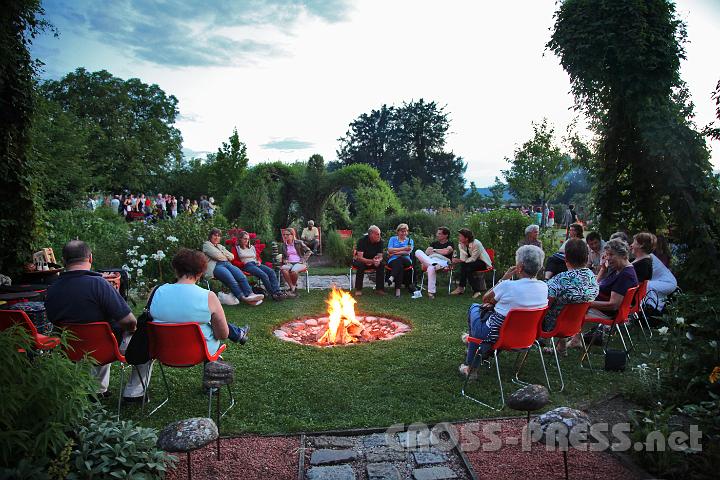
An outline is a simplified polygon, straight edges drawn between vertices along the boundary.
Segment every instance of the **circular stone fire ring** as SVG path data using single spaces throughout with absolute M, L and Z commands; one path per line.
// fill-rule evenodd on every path
M 340 346 L 367 343 L 383 340 L 390 340 L 405 334 L 411 330 L 411 326 L 407 320 L 401 320 L 383 315 L 356 315 L 356 321 L 363 327 L 351 326 L 348 330 L 352 335 L 354 342 L 332 344 L 319 342 L 328 329 L 329 316 L 307 316 L 294 319 L 281 325 L 273 332 L 276 337 L 284 341 L 305 345 L 321 347 Z

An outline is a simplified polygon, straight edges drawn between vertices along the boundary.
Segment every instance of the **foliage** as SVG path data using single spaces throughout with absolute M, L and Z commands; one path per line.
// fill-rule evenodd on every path
M 479 209 L 483 205 L 484 201 L 483 195 L 480 194 L 474 181 L 472 181 L 469 188 L 469 192 L 467 192 L 463 198 L 463 205 L 470 211 L 474 211 Z
M 0 383 L 2 387 L 3 397 L 0 408 L 0 464 L 10 470 L 0 469 L 0 477 L 7 475 L 13 478 L 22 477 L 19 472 L 36 473 L 29 478 L 41 478 L 45 475 L 37 471 L 44 472 L 52 459 L 56 458 L 69 442 L 68 434 L 82 419 L 88 404 L 87 396 L 94 391 L 96 381 L 88 374 L 89 368 L 86 362 L 73 363 L 61 352 L 32 356 L 17 352 L 18 346 L 32 352 L 30 337 L 26 330 L 17 327 L 0 332 L 0 354 L 3 359 L 3 367 L 0 371 Z M 18 472 L 9 473 L 16 467 Z
M 502 182 L 496 175 L 494 184 L 489 188 L 491 194 L 492 202 L 492 206 L 496 207 L 500 207 L 503 203 L 504 194 L 508 187 L 506 184 L 502 183 Z
M 381 219 L 376 225 L 380 228 L 382 232 L 391 232 L 394 236 L 396 228 L 400 223 L 407 223 L 410 229 L 410 233 L 413 237 L 418 234 L 433 237 L 439 226 L 447 226 L 442 223 L 443 217 L 434 214 L 423 212 L 412 212 L 392 215 Z
M 141 191 L 153 186 L 172 164 L 181 160 L 181 133 L 173 126 L 178 114 L 176 97 L 167 94 L 157 85 L 148 85 L 135 78 L 125 80 L 115 77 L 107 71 L 89 72 L 83 68 L 79 68 L 57 81 L 51 79 L 40 86 L 41 94 L 58 104 L 63 111 L 71 113 L 86 124 L 94 133 L 88 137 L 88 165 L 92 168 L 84 174 L 93 181 L 94 189 L 117 192 L 127 189 Z M 39 152 L 47 156 L 51 152 Z
M 350 207 L 347 194 L 343 191 L 339 191 L 329 197 L 324 214 L 325 219 L 325 223 L 324 227 L 327 229 L 349 229 L 352 225 L 352 221 L 350 215 Z
M 711 123 L 704 128 L 703 133 L 709 137 L 715 140 L 720 140 L 720 125 L 714 125 Z M 712 94 L 712 98 L 715 102 L 716 109 L 715 111 L 715 115 L 718 121 L 720 121 L 720 80 L 719 80 Z
M 343 238 L 334 230 L 329 230 L 324 237 L 324 248 L 323 253 L 331 258 L 336 265 L 349 265 L 351 260 L 354 246 L 354 239 L 351 237 L 347 238 Z
M 377 169 L 382 177 L 396 190 L 411 177 L 418 178 L 424 186 L 437 182 L 442 185 L 442 190 L 453 205 L 459 203 L 464 192 L 464 175 L 466 166 L 462 159 L 444 150 L 449 126 L 448 114 L 434 102 L 426 102 L 421 99 L 415 102 L 405 103 L 399 107 L 383 105 L 379 110 L 373 110 L 368 114 L 362 114 L 349 125 L 349 129 L 344 137 L 340 138 L 340 148 L 337 153 L 338 159 L 346 165 L 361 163 L 367 164 Z
M 77 431 L 79 445 L 73 452 L 74 470 L 68 478 L 72 480 L 99 478 L 119 478 L 151 480 L 164 478 L 168 467 L 172 467 L 176 461 L 175 457 L 161 450 L 156 446 L 157 436 L 155 429 L 139 427 L 131 421 L 118 421 L 102 408 L 97 408 Z
M 48 244 L 35 246 L 39 248 L 50 246 L 54 251 L 59 262 L 63 246 L 69 241 L 77 238 L 88 243 L 93 252 L 94 268 L 105 268 L 118 267 L 125 262 L 123 253 L 127 248 L 129 226 L 123 217 L 105 207 L 102 207 L 95 211 L 78 208 L 70 210 L 52 210 L 47 213 L 46 229 Z
M 39 215 L 37 205 L 39 199 L 33 180 L 32 165 L 27 159 L 30 142 L 30 128 L 34 108 L 32 90 L 36 65 L 31 59 L 28 49 L 33 39 L 49 25 L 40 18 L 44 13 L 39 0 L 10 0 L 4 2 L 0 14 L 0 176 L 3 180 L 3 187 L 0 191 L 0 203 L 4 207 L 0 223 L 0 269 L 5 273 L 18 271 L 30 249 L 31 240 L 38 232 Z
M 515 151 L 514 158 L 508 161 L 511 165 L 510 169 L 501 171 L 507 180 L 508 187 L 515 198 L 525 203 L 534 203 L 539 200 L 541 205 L 556 198 L 563 193 L 567 186 L 564 177 L 570 170 L 570 160 L 568 156 L 562 153 L 559 147 L 554 144 L 554 129 L 547 124 L 547 118 L 539 124 L 533 123 L 534 136 Z
M 246 145 L 239 140 L 237 129 L 234 129 L 232 134 L 227 142 L 223 142 L 222 147 L 215 153 L 207 156 L 207 162 L 209 174 L 207 194 L 214 197 L 218 202 L 222 202 L 226 195 L 236 189 L 240 184 L 247 170 L 248 161 Z
M 417 211 L 425 209 L 430 209 L 435 210 L 449 206 L 449 202 L 443 191 L 442 185 L 438 181 L 423 185 L 419 178 L 413 176 L 409 181 L 401 184 L 398 190 L 398 196 L 403 206 L 409 211 Z
M 498 209 L 487 212 L 471 215 L 468 220 L 468 226 L 474 234 L 475 238 L 479 239 L 485 248 L 491 248 L 495 250 L 495 269 L 501 274 L 511 266 L 515 264 L 515 253 L 518 247 L 518 243 L 524 236 L 524 230 L 532 221 L 529 217 L 516 210 L 504 209 Z
M 390 215 L 395 214 L 401 211 L 401 205 L 390 186 L 383 182 L 375 188 L 362 186 L 354 190 L 354 204 L 353 202 L 354 215 L 353 230 L 365 231 L 370 225 L 380 221 Z
M 681 243 L 686 243 L 690 250 L 683 280 L 685 285 L 705 290 L 720 273 L 720 223 L 718 219 L 718 182 L 714 179 L 705 141 L 692 124 L 693 109 L 687 89 L 679 75 L 680 60 L 684 58 L 685 24 L 675 16 L 675 5 L 668 0 L 616 0 L 601 2 L 589 0 L 569 0 L 562 3 L 555 15 L 556 23 L 548 48 L 558 55 L 564 68 L 569 74 L 577 108 L 589 116 L 597 136 L 597 150 L 590 169 L 595 175 L 594 195 L 601 223 L 600 229 L 605 235 L 622 227 L 635 231 L 642 229 L 653 231 L 670 226 L 675 230 Z

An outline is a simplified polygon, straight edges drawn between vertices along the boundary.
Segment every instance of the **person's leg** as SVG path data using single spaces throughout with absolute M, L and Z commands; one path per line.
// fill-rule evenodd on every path
M 244 270 L 251 275 L 259 279 L 265 287 L 271 294 L 275 294 L 279 293 L 279 288 L 277 284 L 277 280 L 275 276 L 271 271 L 269 275 L 268 273 L 260 267 L 268 268 L 265 265 L 259 266 L 256 264 L 252 263 L 245 265 Z
M 466 278 L 475 293 L 485 290 L 485 281 L 484 276 L 476 276 L 476 272 L 479 270 L 483 270 L 486 266 L 484 262 L 479 260 L 469 263 L 464 263 L 463 266 L 466 271 Z
M 356 270 L 355 275 L 354 289 L 356 293 L 362 291 L 364 279 L 365 270 L 367 269 L 367 266 L 357 260 L 353 260 L 352 263 Z
M 143 364 L 135 366 L 131 369 L 131 373 L 123 392 L 123 398 L 137 398 L 143 396 L 146 388 L 150 381 L 152 370 L 152 360 L 151 360 Z
M 414 287 L 413 283 L 414 279 L 413 270 L 404 270 L 407 268 L 412 266 L 412 259 L 408 257 L 402 257 L 402 261 L 403 275 L 404 283 L 408 289 L 412 292 L 414 291 Z
M 238 283 L 233 275 L 227 268 L 224 264 L 218 263 L 213 271 L 213 276 L 220 281 L 230 289 L 233 294 L 239 299 L 243 298 L 245 295 L 241 289 Z
M 314 254 L 317 254 L 319 245 L 319 241 L 316 239 L 310 242 L 310 247 Z
M 243 293 L 243 296 L 247 297 L 253 295 L 252 288 L 251 288 L 246 276 L 244 274 L 237 266 L 228 263 L 226 266 L 237 282 L 240 288 Z
M 257 268 L 263 272 L 267 278 L 267 283 L 269 290 L 273 293 L 280 293 L 280 288 L 278 280 L 274 272 L 271 268 L 266 265 L 257 265 Z M 265 281 L 261 279 L 264 285 Z
M 436 268 L 433 264 L 427 267 L 426 273 L 428 278 L 428 293 L 432 294 L 436 294 Z
M 97 393 L 102 394 L 108 391 L 109 384 L 110 378 L 110 364 L 100 366 L 95 366 L 91 367 L 91 375 L 97 379 L 98 383 Z
M 382 260 L 375 270 L 376 282 L 376 291 L 384 292 L 385 276 L 385 264 Z
M 288 264 L 281 266 L 281 273 L 286 284 L 290 290 L 290 291 L 294 290 L 290 270 L 292 266 Z
M 424 252 L 420 249 L 417 249 L 415 253 L 415 257 L 417 258 L 420 263 L 426 267 L 430 266 L 433 262 L 433 260 Z
M 397 290 L 401 288 L 403 281 L 403 264 L 402 259 L 398 257 L 390 262 L 389 264 L 391 268 L 391 272 L 393 277 L 395 288 Z
M 291 274 L 293 277 L 293 284 L 295 288 L 297 288 L 297 284 L 300 273 L 304 273 L 307 269 L 307 265 L 303 263 L 294 264 L 291 270 Z

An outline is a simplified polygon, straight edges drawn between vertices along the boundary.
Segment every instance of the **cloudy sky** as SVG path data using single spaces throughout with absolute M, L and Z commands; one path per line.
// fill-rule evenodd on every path
M 452 123 L 447 146 L 469 163 L 466 177 L 482 186 L 489 185 L 518 145 L 532 136 L 531 122 L 547 117 L 561 136 L 574 117 L 568 79 L 555 56 L 545 51 L 556 6 L 555 0 L 515 0 L 500 2 L 469 0 L 157 0 L 43 0 L 47 19 L 59 29 L 59 38 L 46 34 L 35 42 L 32 53 L 45 63 L 45 78 L 58 78 L 80 66 L 92 71 L 104 69 L 123 79 L 136 77 L 178 97 L 181 116 L 177 126 L 182 132 L 186 154 L 200 156 L 215 150 L 237 127 L 241 140 L 247 144 L 251 163 L 279 160 L 294 161 L 320 152 L 327 161 L 335 159 L 338 140 L 357 116 L 379 107 L 422 98 L 444 105 Z M 714 105 L 709 97 L 720 76 L 716 50 L 720 40 L 720 0 L 677 0 L 677 11 L 688 27 L 687 59 L 681 69 L 696 107 L 696 122 L 700 127 L 714 120 Z M 713 164 L 720 168 L 720 144 L 715 141 Z

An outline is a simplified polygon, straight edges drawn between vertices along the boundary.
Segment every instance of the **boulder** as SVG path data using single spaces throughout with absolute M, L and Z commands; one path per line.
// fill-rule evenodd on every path
M 157 443 L 158 448 L 171 453 L 188 452 L 202 447 L 214 441 L 218 438 L 218 430 L 216 424 L 209 418 L 192 418 L 178 421 L 167 426 L 159 433 Z
M 549 393 L 546 387 L 541 385 L 528 385 L 518 390 L 508 397 L 506 402 L 507 406 L 513 409 L 523 411 L 532 411 L 540 409 L 549 403 Z
M 532 420 L 529 425 L 529 432 L 533 438 L 538 438 L 547 445 L 556 445 L 565 446 L 569 444 L 575 445 L 583 442 L 583 438 L 590 427 L 592 423 L 588 415 L 581 411 L 567 407 L 559 407 L 543 414 Z

